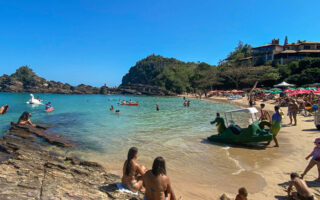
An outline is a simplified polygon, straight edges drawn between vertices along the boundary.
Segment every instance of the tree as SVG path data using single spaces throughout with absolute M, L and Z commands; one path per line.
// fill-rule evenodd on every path
M 233 83 L 234 83 L 236 89 L 239 89 L 239 85 L 242 79 L 246 78 L 247 75 L 250 69 L 250 68 L 246 66 L 236 67 L 235 67 L 231 65 L 232 66 L 230 66 L 226 68 L 222 71 L 221 70 L 222 76 L 224 76 Z
M 265 81 L 269 81 L 278 80 L 280 77 L 280 73 L 279 75 L 278 69 L 276 69 L 270 66 L 260 66 L 258 67 L 247 67 L 248 71 L 245 77 L 245 78 L 242 79 L 241 82 L 251 85 L 257 81 L 261 82 Z

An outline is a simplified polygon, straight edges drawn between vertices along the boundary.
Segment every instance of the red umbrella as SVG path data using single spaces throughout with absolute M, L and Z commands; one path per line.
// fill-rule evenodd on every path
M 281 92 L 284 93 L 291 93 L 295 91 L 296 90 L 288 89 Z

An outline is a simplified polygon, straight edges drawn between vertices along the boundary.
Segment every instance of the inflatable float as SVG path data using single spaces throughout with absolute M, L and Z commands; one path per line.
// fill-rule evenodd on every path
M 237 125 L 232 124 L 226 128 L 223 117 L 217 117 L 211 124 L 217 123 L 218 134 L 213 135 L 207 138 L 209 141 L 221 143 L 236 144 L 242 144 L 262 142 L 268 142 L 273 139 L 273 135 L 271 134 L 269 129 L 263 129 L 264 125 L 260 125 L 258 119 L 257 121 L 256 113 L 258 113 L 257 109 L 252 107 L 253 108 L 248 108 L 229 111 L 225 112 L 231 114 L 237 112 L 242 112 L 251 114 L 252 118 L 252 123 L 246 128 L 241 128 Z
M 49 108 L 44 111 L 48 113 L 54 111 L 54 108 L 52 107 Z
M 41 105 L 41 103 L 42 105 L 41 100 L 35 99 L 33 94 L 30 94 L 31 99 L 30 99 L 25 103 L 30 104 Z

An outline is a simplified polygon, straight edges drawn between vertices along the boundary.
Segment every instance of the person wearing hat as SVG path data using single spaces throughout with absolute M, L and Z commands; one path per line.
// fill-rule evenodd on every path
M 311 170 L 316 164 L 318 168 L 318 176 L 317 181 L 320 181 L 320 138 L 316 138 L 318 139 L 315 139 L 314 144 L 317 146 L 315 146 L 313 151 L 304 159 L 308 160 L 311 156 L 312 158 L 304 171 L 301 175 L 301 179 L 302 178 L 309 172 L 307 171 Z

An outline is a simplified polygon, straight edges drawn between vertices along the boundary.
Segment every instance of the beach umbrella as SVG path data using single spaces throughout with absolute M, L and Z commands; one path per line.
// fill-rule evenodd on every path
M 287 83 L 284 81 L 276 85 L 273 86 L 275 87 L 286 87 L 295 86 L 292 84 Z
M 305 88 L 305 90 L 317 90 L 317 88 L 313 87 L 309 87 Z
M 290 93 L 296 91 L 292 89 L 287 89 L 281 92 L 284 93 Z

